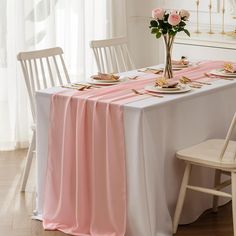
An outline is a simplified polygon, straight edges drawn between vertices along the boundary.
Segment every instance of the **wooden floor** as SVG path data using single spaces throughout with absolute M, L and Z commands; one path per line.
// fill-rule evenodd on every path
M 0 152 L 0 226 L 0 236 L 65 236 L 66 234 L 56 231 L 44 231 L 41 222 L 29 219 L 35 206 L 35 185 L 34 166 L 33 166 L 26 192 L 23 194 L 19 192 L 20 179 L 26 153 L 26 150 L 19 150 L 21 151 L 9 152 Z M 227 204 L 226 206 L 220 208 L 218 214 L 214 214 L 209 211 L 202 215 L 199 220 L 189 225 L 179 227 L 176 236 L 233 236 L 231 208 L 231 204 Z

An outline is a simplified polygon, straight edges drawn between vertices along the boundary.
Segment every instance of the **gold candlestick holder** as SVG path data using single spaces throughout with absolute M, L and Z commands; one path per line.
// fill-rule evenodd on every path
M 210 0 L 209 7 L 209 13 L 210 27 L 208 34 L 214 34 L 214 32 L 212 30 L 212 4 Z
M 222 12 L 222 29 L 221 34 L 225 34 L 225 8 L 223 5 Z
M 197 12 L 197 28 L 195 32 L 196 33 L 198 34 L 201 33 L 199 29 L 199 8 L 200 0 L 196 0 Z

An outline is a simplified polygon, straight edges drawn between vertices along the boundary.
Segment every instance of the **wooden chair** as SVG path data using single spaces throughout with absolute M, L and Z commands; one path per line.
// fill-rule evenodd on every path
M 117 73 L 131 70 L 135 69 L 135 67 L 130 55 L 127 45 L 127 38 L 123 37 L 119 37 L 121 38 L 115 38 L 103 40 L 95 40 L 90 42 L 90 47 L 92 48 L 95 58 L 97 66 L 99 72 L 104 73 Z
M 64 83 L 70 83 L 70 79 L 62 56 L 63 54 L 63 50 L 58 47 L 52 48 L 41 50 L 26 52 L 20 52 L 17 56 L 18 61 L 20 61 L 21 67 L 23 72 L 24 78 L 28 93 L 29 97 L 31 110 L 34 124 L 31 126 L 33 133 L 32 137 L 28 151 L 24 170 L 21 187 L 21 191 L 25 191 L 25 189 L 28 178 L 33 156 L 36 146 L 36 134 L 35 121 L 36 117 L 35 104 L 35 92 L 39 90 L 63 84 Z
M 204 193 L 211 194 L 218 197 L 220 196 L 230 198 L 232 199 L 233 225 L 234 233 L 236 236 L 236 159 L 236 141 L 230 141 L 230 139 L 236 123 L 236 113 L 235 113 L 225 139 L 216 139 L 208 140 L 204 142 L 188 148 L 181 150 L 177 152 L 177 158 L 185 161 L 186 165 L 178 199 L 174 216 L 173 223 L 173 233 L 176 233 L 185 197 L 187 190 L 199 191 Z M 216 176 L 215 183 L 218 184 L 212 189 L 189 185 L 189 179 L 191 171 L 191 167 L 194 165 L 201 166 L 216 169 Z M 220 183 L 220 173 L 229 173 L 232 179 Z M 231 184 L 231 194 L 219 190 Z M 214 202 L 213 206 L 216 207 L 217 198 L 214 198 Z

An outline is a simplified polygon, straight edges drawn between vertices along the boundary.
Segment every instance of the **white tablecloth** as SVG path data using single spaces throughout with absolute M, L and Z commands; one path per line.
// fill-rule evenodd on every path
M 236 81 L 217 80 L 210 86 L 205 86 L 201 89 L 195 89 L 188 93 L 180 94 L 165 95 L 162 99 L 152 97 L 127 104 L 124 107 L 124 117 L 126 152 L 128 197 L 127 236 L 170 236 L 172 228 L 172 219 L 183 173 L 184 167 L 184 163 L 175 158 L 175 152 L 178 150 L 211 138 L 223 138 L 225 135 L 232 117 L 236 109 Z M 38 172 L 37 189 L 37 210 L 39 217 L 42 212 L 48 144 L 48 126 L 50 107 L 50 99 L 52 94 L 62 90 L 62 88 L 53 88 L 42 91 L 36 93 L 37 118 L 37 168 Z M 188 223 L 193 221 L 205 210 L 211 207 L 212 201 L 212 196 L 195 192 L 188 191 L 184 206 L 181 223 Z M 206 186 L 213 186 L 213 176 L 214 172 L 201 168 L 196 167 L 192 171 L 191 182 Z

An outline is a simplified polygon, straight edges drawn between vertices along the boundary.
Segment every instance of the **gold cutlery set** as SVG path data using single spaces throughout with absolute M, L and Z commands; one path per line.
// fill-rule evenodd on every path
M 203 85 L 211 85 L 211 83 L 198 81 L 196 80 L 191 80 L 190 78 L 183 76 L 179 79 L 179 80 L 181 84 L 187 84 L 190 86 L 188 87 L 197 88 L 202 88 Z

